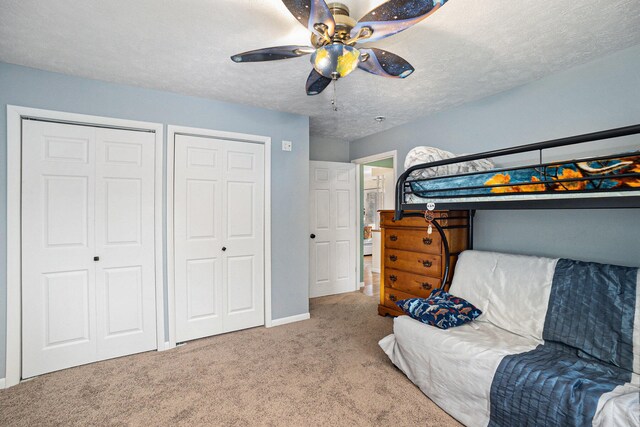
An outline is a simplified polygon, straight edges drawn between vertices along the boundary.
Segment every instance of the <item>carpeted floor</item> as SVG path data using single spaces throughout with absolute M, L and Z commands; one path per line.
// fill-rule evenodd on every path
M 356 292 L 311 300 L 311 319 L 270 329 L 258 328 L 193 341 L 184 346 L 165 352 L 150 352 L 92 364 L 45 375 L 0 392 L 0 426 L 69 425 L 194 425 L 353 426 L 392 425 L 451 426 L 459 424 L 435 405 L 396 368 L 377 345 L 377 341 L 392 331 L 392 319 L 379 317 L 376 312 L 377 299 Z

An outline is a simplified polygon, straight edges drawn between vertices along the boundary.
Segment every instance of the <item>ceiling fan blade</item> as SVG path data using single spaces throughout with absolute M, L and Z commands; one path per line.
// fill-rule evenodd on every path
M 367 27 L 373 29 L 373 34 L 369 37 L 360 41 L 361 43 L 379 40 L 402 31 L 408 28 L 429 16 L 443 5 L 448 0 L 389 0 L 374 9 L 361 18 L 357 24 L 350 32 L 350 37 L 356 37 L 362 28 Z
M 316 28 L 315 27 L 316 24 L 322 24 L 326 26 L 329 38 L 333 35 L 335 30 L 335 22 L 332 13 L 324 0 L 283 0 L 283 2 L 295 18 L 312 32 L 322 36 L 323 32 Z
M 306 55 L 314 52 L 315 48 L 307 46 L 287 45 L 289 46 L 282 46 L 259 49 L 238 54 L 231 56 L 232 60 L 237 63 L 244 62 L 256 62 L 278 60 L 293 58 Z
M 358 68 L 373 74 L 386 77 L 399 78 L 405 78 L 412 74 L 415 69 L 406 60 L 399 56 L 390 52 L 381 49 L 373 48 L 360 48 L 361 58 L 367 59 L 358 63 Z
M 325 77 L 320 74 L 313 68 L 306 82 L 306 89 L 307 95 L 316 95 L 322 92 L 332 81 L 332 79 Z

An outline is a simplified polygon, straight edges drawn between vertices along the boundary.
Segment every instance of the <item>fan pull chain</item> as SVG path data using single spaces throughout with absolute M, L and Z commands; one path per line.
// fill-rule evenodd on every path
M 336 85 L 337 79 L 334 79 L 333 82 L 333 97 L 331 101 L 331 103 L 333 107 L 333 111 L 336 112 L 338 111 L 337 98 Z

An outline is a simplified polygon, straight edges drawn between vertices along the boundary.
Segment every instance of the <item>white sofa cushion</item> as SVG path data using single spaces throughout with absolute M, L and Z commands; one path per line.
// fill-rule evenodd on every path
M 458 258 L 450 293 L 465 299 L 484 312 L 476 321 L 485 321 L 518 335 L 541 341 L 555 267 L 558 259 L 477 251 L 464 251 Z

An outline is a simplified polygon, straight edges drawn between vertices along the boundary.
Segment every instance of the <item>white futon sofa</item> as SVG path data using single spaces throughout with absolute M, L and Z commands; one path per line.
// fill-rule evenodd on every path
M 640 280 L 638 269 L 577 261 L 466 250 L 460 255 L 450 290 L 451 294 L 465 299 L 484 312 L 476 321 L 446 330 L 424 324 L 407 316 L 394 319 L 394 333 L 381 340 L 379 344 L 394 364 L 434 402 L 467 426 L 570 425 L 640 426 Z

